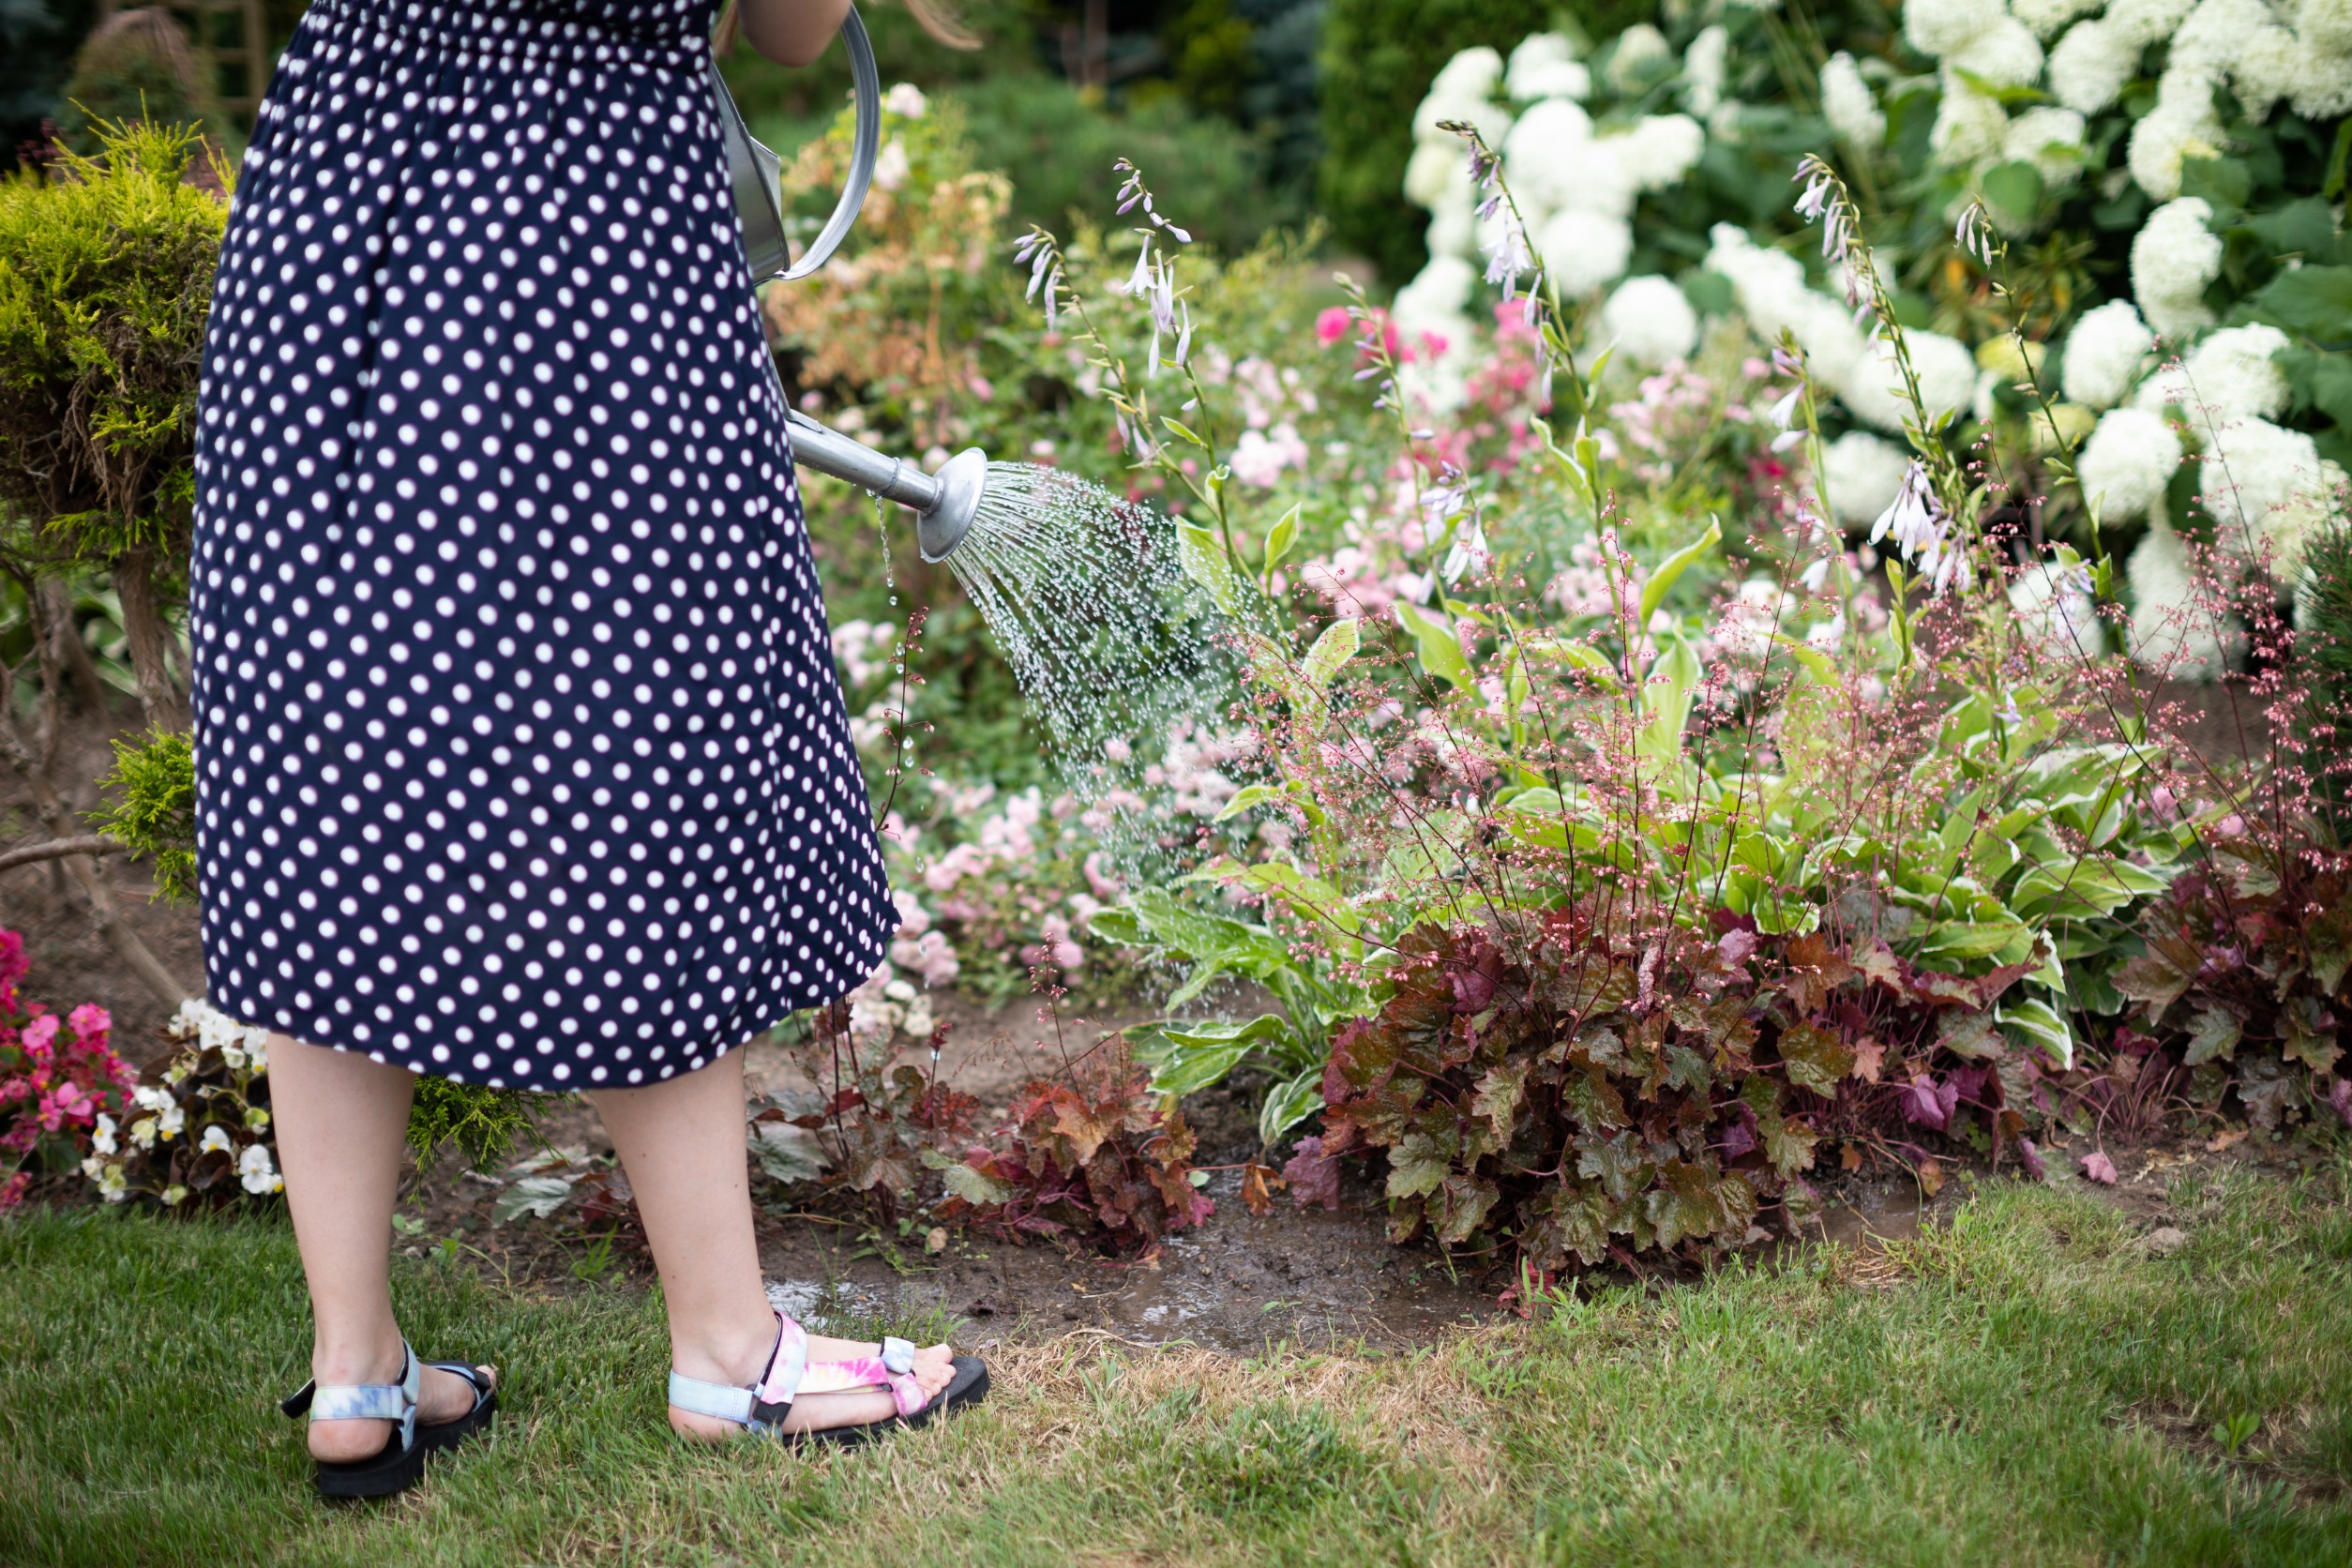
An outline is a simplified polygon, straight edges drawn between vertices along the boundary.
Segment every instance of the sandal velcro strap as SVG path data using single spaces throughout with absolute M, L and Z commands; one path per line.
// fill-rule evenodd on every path
M 899 1416 L 912 1416 L 929 1402 L 914 1374 L 915 1346 L 901 1337 L 885 1337 L 877 1354 L 829 1361 L 809 1362 L 805 1331 L 792 1318 L 778 1312 L 778 1342 L 761 1380 L 747 1388 L 718 1384 L 671 1372 L 669 1381 L 669 1404 L 680 1410 L 759 1430 L 776 1431 L 800 1393 L 827 1393 L 886 1387 Z
M 400 1423 L 399 1445 L 404 1451 L 413 1440 L 421 1382 L 422 1365 L 403 1339 L 403 1376 L 399 1383 L 356 1385 L 319 1385 L 313 1379 L 281 1403 L 281 1410 L 291 1418 L 308 1414 L 310 1421 L 381 1419 Z

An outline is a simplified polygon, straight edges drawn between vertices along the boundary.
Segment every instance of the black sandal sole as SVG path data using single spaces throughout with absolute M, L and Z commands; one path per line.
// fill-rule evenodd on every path
M 338 1500 L 364 1500 L 396 1495 L 415 1485 L 422 1477 L 427 1458 L 433 1454 L 450 1451 L 489 1425 L 496 1410 L 497 1394 L 494 1387 L 481 1393 L 474 1408 L 461 1417 L 435 1425 L 418 1425 L 411 1445 L 404 1453 L 398 1448 L 398 1431 L 388 1438 L 384 1449 L 369 1459 L 347 1462 L 315 1461 L 315 1487 L 322 1498 Z
M 871 1443 L 900 1430 L 918 1428 L 929 1423 L 934 1416 L 942 1415 L 981 1403 L 988 1391 L 989 1381 L 986 1364 L 976 1357 L 957 1356 L 950 1362 L 957 1375 L 942 1395 L 912 1416 L 893 1416 L 884 1420 L 788 1435 L 787 1440 L 796 1446 L 815 1440 L 851 1449 Z

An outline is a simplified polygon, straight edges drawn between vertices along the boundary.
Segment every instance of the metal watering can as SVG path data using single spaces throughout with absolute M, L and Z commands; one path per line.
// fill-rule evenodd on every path
M 824 264 L 852 228 L 867 194 L 877 158 L 881 116 L 879 73 L 867 31 L 852 3 L 840 30 L 854 79 L 855 126 L 852 162 L 844 189 L 822 230 L 797 263 L 792 261 L 780 203 L 780 157 L 752 138 L 713 60 L 708 72 L 727 150 L 730 176 L 752 283 L 806 279 Z M 908 507 L 916 514 L 918 548 L 926 562 L 941 562 L 964 540 L 975 517 L 988 474 L 988 456 L 976 447 L 963 450 L 932 475 L 834 430 L 784 400 L 795 461 Z

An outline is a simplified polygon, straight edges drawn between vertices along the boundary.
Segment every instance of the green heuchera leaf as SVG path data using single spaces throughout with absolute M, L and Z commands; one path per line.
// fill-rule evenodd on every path
M 1413 1132 L 1406 1134 L 1389 1153 L 1390 1167 L 1385 1194 L 1392 1199 L 1414 1198 L 1436 1192 L 1444 1182 L 1452 1163 L 1452 1152 L 1426 1133 Z
M 2194 1018 L 2192 1033 L 2183 1056 L 2184 1065 L 2194 1066 L 2212 1060 L 2231 1060 L 2242 1036 L 2242 1023 L 2232 1014 L 2220 1006 L 2209 1005 L 2199 1009 Z
M 818 1138 L 806 1130 L 781 1122 L 754 1123 L 749 1135 L 750 1148 L 762 1171 L 772 1179 L 788 1185 L 817 1179 L 829 1162 Z
M 1780 1053 L 1791 1082 L 1833 1098 L 1840 1081 L 1853 1069 L 1855 1053 L 1840 1042 L 1837 1035 L 1811 1024 L 1798 1024 L 1783 1030 L 1779 1043 Z
M 1010 1185 L 962 1162 L 956 1162 L 942 1171 L 942 1185 L 947 1193 L 977 1207 L 997 1206 L 1009 1202 L 1015 1195 Z

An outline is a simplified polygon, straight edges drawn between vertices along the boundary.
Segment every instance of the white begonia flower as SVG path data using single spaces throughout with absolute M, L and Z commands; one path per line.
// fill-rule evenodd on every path
M 244 1191 L 258 1196 L 282 1190 L 284 1182 L 274 1168 L 268 1146 L 256 1143 L 247 1147 L 240 1157 L 237 1168 Z
M 1679 286 L 1665 277 L 1646 275 L 1627 279 L 1613 292 L 1600 312 L 1603 338 L 1615 339 L 1622 355 L 1643 368 L 1653 369 L 1688 356 L 1698 341 L 1700 327 L 1697 314 Z
M 2158 509 L 2182 458 L 2181 440 L 2163 415 L 2133 408 L 2118 408 L 2104 413 L 2082 450 L 2077 462 L 2077 478 L 2087 503 L 2103 528 Z
M 1622 138 L 1604 138 L 1597 143 L 1598 147 L 1617 151 L 1636 190 L 1653 192 L 1668 188 L 1681 181 L 1705 152 L 1706 130 L 1693 118 L 1680 113 L 1644 116 Z
M 1853 526 L 1868 524 L 1894 503 L 1912 455 L 1906 449 L 1866 431 L 1853 430 L 1841 436 L 1824 447 L 1822 484 L 1825 500 L 1837 521 Z
M 2242 647 L 2242 635 L 2234 623 L 2217 627 L 2211 606 L 2200 602 L 2193 563 L 2182 541 L 2163 516 L 2157 516 L 2127 562 L 2127 579 L 2133 601 L 2131 618 L 2132 656 L 2145 669 L 2161 677 L 2194 681 L 2212 681 L 2226 672 L 2233 650 Z
M 913 83 L 902 82 L 895 84 L 883 98 L 882 106 L 887 112 L 907 119 L 922 119 L 927 112 L 927 99 L 922 90 Z
M 1534 238 L 1536 249 L 1564 297 L 1587 294 L 1622 276 L 1634 246 L 1631 227 L 1623 219 L 1571 208 L 1553 216 Z
M 114 1118 L 107 1113 L 99 1113 L 95 1119 L 91 1146 L 97 1153 L 110 1155 L 116 1153 L 120 1148 L 116 1134 L 120 1128 Z
M 2200 467 L 2199 498 L 2206 511 L 2216 522 L 2215 546 L 2241 559 L 2252 559 L 2267 515 L 2299 493 L 2323 487 L 2324 479 L 2314 438 L 2304 432 L 2286 430 L 2259 417 L 2228 419 L 2210 430 Z
M 1658 66 L 1673 60 L 1672 48 L 1661 31 L 1648 23 L 1638 23 L 1625 29 L 1619 37 L 1607 67 L 1608 81 L 1622 94 L 1636 91 Z
M 1554 98 L 1583 98 L 1591 92 L 1591 72 L 1577 58 L 1574 44 L 1560 33 L 1540 33 L 1525 38 L 1512 52 L 1504 79 L 1505 89 L 1513 98 L 1525 101 Z
M 2047 75 L 2051 92 L 2062 106 L 2087 115 L 2097 114 L 2110 108 L 2136 71 L 2142 46 L 2132 41 L 2123 30 L 2105 19 L 2092 18 L 2071 28 L 2048 53 Z
M 1592 137 L 1592 121 L 1584 109 L 1566 98 L 1548 98 L 1531 105 L 1518 119 L 1502 147 L 1505 173 L 1515 197 L 1535 222 L 1535 213 L 1549 214 L 1563 205 L 1577 181 L 1577 168 Z
M 2013 15 L 2030 28 L 2039 38 L 2048 39 L 2068 23 L 2079 16 L 2100 10 L 2103 0 L 2013 0 L 2011 8 Z
M 1999 100 L 1989 93 L 1981 92 L 1949 71 L 1944 74 L 1940 103 L 1929 139 L 1935 163 L 1941 168 L 1968 168 L 1999 153 L 2008 132 L 2008 116 Z
M 122 1203 L 129 1197 L 126 1174 L 121 1165 L 116 1163 L 101 1163 L 99 1168 L 92 1173 L 103 1200 L 112 1203 Z
M 2157 107 L 2133 125 L 2129 143 L 2128 164 L 2133 179 L 2151 198 L 2166 203 L 2179 196 L 2184 161 L 2190 158 L 2216 156 L 2225 137 L 2214 105 L 2211 80 L 2180 70 L 2168 70 L 2159 82 Z
M 1435 210 L 1450 193 L 1470 194 L 1466 146 L 1449 136 L 1441 141 L 1424 142 L 1416 146 L 1408 163 L 1402 188 L 1407 199 L 1425 209 Z
M 2133 241 L 2130 256 L 2134 295 L 2146 322 L 2166 339 L 2179 339 L 2211 324 L 2212 317 L 2202 302 L 2203 292 L 2220 273 L 2224 251 L 2223 241 L 2207 228 L 2212 209 L 2202 198 L 2182 198 L 2157 207 Z
M 2065 339 L 2061 384 L 2067 400 L 2096 409 L 2111 408 L 2123 400 L 2140 373 L 2141 366 L 2154 345 L 2154 337 L 2131 301 L 2115 299 L 2093 309 L 2077 320 Z
M 151 1150 L 155 1145 L 158 1136 L 158 1119 L 153 1116 L 140 1117 L 131 1123 L 128 1135 L 134 1146 L 143 1151 Z
M 176 1207 L 188 1198 L 188 1190 L 185 1185 L 175 1184 L 167 1187 L 160 1195 L 160 1201 L 167 1206 Z
M 2106 652 L 2103 630 L 2088 584 L 2088 573 L 2078 565 L 2068 570 L 2047 561 L 2035 561 L 2025 567 L 2011 583 L 2007 596 L 2023 635 L 2045 661 L 2078 662 L 2100 657 Z
M 1909 330 L 1905 334 L 1921 397 L 1929 414 L 1954 413 L 1971 406 L 1979 378 L 1975 357 L 1966 345 L 1942 334 Z M 1891 434 L 1901 433 L 1912 414 L 1892 343 L 1881 339 L 1873 343 L 1838 389 L 1841 400 L 1857 419 Z
M 1706 27 L 1694 38 L 1685 53 L 1683 68 L 1684 100 L 1694 113 L 1702 117 L 1711 115 L 1723 100 L 1729 36 L 1726 28 L 1718 24 Z
M 198 1146 L 200 1153 L 220 1151 L 229 1151 L 233 1145 L 226 1129 L 217 1123 L 207 1125 Z
M 1904 37 L 1920 53 L 1937 59 L 1961 51 L 2009 18 L 2001 0 L 1907 0 L 1903 8 Z
M 2061 191 L 2078 182 L 2084 167 L 2085 119 L 2073 110 L 2043 105 L 2028 109 L 2010 123 L 2002 146 L 2003 158 L 2032 164 L 2047 188 Z
M 2041 80 L 2044 64 L 2043 49 L 2029 28 L 2013 19 L 2005 16 L 1981 35 L 1944 58 L 1948 71 L 1965 71 L 1996 87 L 2035 86 Z
M 1860 151 L 1874 150 L 1883 143 L 1888 122 L 1852 54 L 1841 51 L 1825 62 L 1819 77 L 1823 113 L 1834 133 Z
M 2191 396 L 2215 418 L 2274 418 L 2286 407 L 2290 391 L 2286 376 L 2274 356 L 2291 346 L 2286 335 L 2275 327 L 2259 324 L 2216 330 L 2203 337 L 2185 359 L 2181 372 Z
M 158 1135 L 166 1141 L 185 1131 L 186 1112 L 184 1107 L 175 1102 L 166 1104 L 157 1114 Z

